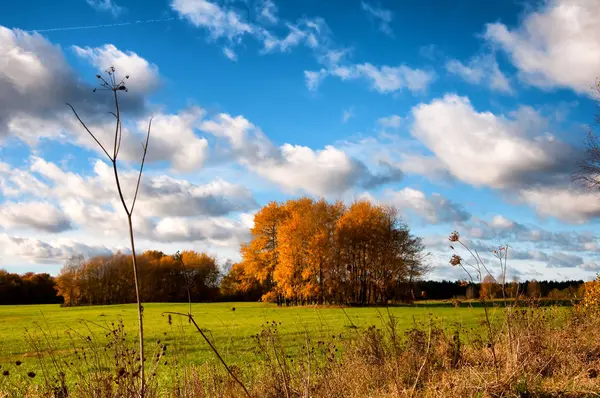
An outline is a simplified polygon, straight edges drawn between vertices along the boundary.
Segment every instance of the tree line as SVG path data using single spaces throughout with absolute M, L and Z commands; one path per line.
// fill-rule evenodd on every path
M 57 295 L 55 278 L 46 273 L 37 273 L 29 272 L 21 275 L 16 273 L 10 273 L 5 270 L 0 269 L 0 304 L 10 304 L 14 305 L 27 304 L 52 304 L 62 302 L 62 298 Z
M 84 277 L 85 273 L 90 271 L 91 267 L 86 267 L 88 263 L 100 264 L 121 263 L 120 267 L 122 271 L 127 269 L 127 262 L 122 262 L 127 256 L 117 254 L 113 256 L 102 256 L 86 261 L 79 257 L 70 260 L 59 276 L 54 277 L 46 273 L 26 273 L 21 275 L 0 270 L 0 305 L 43 304 L 63 304 L 71 306 L 93 304 L 114 304 L 135 302 L 135 296 L 130 291 L 131 283 L 123 272 L 117 279 L 110 273 L 99 274 L 94 278 Z M 258 283 L 254 290 L 232 291 L 231 282 L 236 279 L 229 273 L 210 266 L 210 276 L 206 278 L 197 273 L 195 284 L 185 273 L 184 269 L 175 270 L 170 274 L 165 273 L 166 268 L 162 268 L 163 275 L 161 289 L 152 291 L 150 286 L 141 289 L 145 298 L 152 302 L 188 302 L 187 285 L 190 281 L 190 297 L 193 302 L 232 301 L 259 301 L 263 293 Z M 397 301 L 428 300 L 477 299 L 484 295 L 490 298 L 501 298 L 500 287 L 496 284 L 486 285 L 478 283 L 467 286 L 458 281 L 440 281 L 418 280 L 412 283 L 401 283 L 398 290 L 403 293 Z M 581 298 L 584 280 L 556 281 L 529 281 L 509 281 L 506 286 L 507 297 L 529 297 L 567 300 Z M 161 253 L 160 258 L 171 257 L 174 261 L 178 259 L 179 255 L 169 256 Z M 156 259 L 160 252 L 148 252 L 143 255 L 153 255 Z M 63 284 L 60 288 L 57 282 L 60 278 Z M 144 280 L 150 276 L 143 271 Z M 206 255 L 212 263 L 214 258 Z M 163 259 L 163 264 L 172 261 Z M 106 281 L 97 276 L 102 274 Z M 104 300 L 97 299 L 104 295 Z
M 215 257 L 204 253 L 189 251 L 168 255 L 158 251 L 147 251 L 136 257 L 140 287 L 140 296 L 144 302 L 181 302 L 190 300 L 194 302 L 213 301 L 219 297 L 219 268 Z M 66 263 L 56 278 L 56 294 L 63 296 L 64 306 L 118 304 L 136 302 L 135 291 L 133 284 L 133 276 L 132 259 L 130 255 L 117 253 L 109 256 L 99 256 L 87 260 L 80 256 L 73 258 Z

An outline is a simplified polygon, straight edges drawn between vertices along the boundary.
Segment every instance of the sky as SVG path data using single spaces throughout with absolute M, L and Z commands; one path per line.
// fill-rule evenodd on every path
M 239 245 L 248 240 L 254 212 L 270 201 L 307 196 L 350 202 L 362 198 L 397 207 L 412 231 L 426 243 L 432 279 L 457 279 L 465 276 L 450 266 L 449 233 L 455 230 L 481 253 L 509 243 L 508 276 L 522 279 L 591 279 L 600 269 L 600 197 L 571 179 L 589 130 L 594 128 L 597 98 L 592 88 L 600 74 L 600 9 L 597 0 L 497 1 L 483 4 L 480 0 L 399 2 L 391 0 L 62 0 L 24 0 L 0 5 L 0 268 L 21 273 L 30 271 L 56 273 L 73 254 L 89 256 L 129 250 L 126 218 L 117 195 L 110 160 L 79 123 L 66 103 L 70 103 L 103 145 L 112 148 L 115 122 L 110 92 L 98 90 L 97 74 L 114 65 L 118 77 L 126 77 L 127 92 L 119 92 L 124 135 L 118 162 L 127 201 L 132 200 L 145 132 L 152 117 L 151 138 L 133 220 L 138 250 L 155 249 L 169 253 L 189 249 L 211 252 L 222 262 L 239 260 Z

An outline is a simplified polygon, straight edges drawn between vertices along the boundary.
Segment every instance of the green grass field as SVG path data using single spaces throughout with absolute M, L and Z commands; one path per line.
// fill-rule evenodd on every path
M 215 303 L 211 304 L 193 304 L 192 311 L 198 323 L 207 333 L 229 363 L 245 364 L 257 357 L 253 351 L 254 345 L 251 336 L 260 332 L 262 326 L 268 321 L 280 322 L 279 331 L 286 348 L 291 353 L 303 344 L 307 333 L 314 339 L 326 339 L 334 335 L 349 337 L 355 332 L 350 322 L 360 329 L 374 325 L 382 327 L 382 317 L 387 319 L 387 308 L 346 308 L 345 312 L 339 308 L 332 307 L 328 308 L 307 306 L 278 308 L 274 305 L 258 303 Z M 65 331 L 72 329 L 86 336 L 92 333 L 101 339 L 105 332 L 102 327 L 121 318 L 133 345 L 136 337 L 137 317 L 135 305 L 124 305 L 62 308 L 57 305 L 0 306 L 0 364 L 12 361 L 33 359 L 35 351 L 30 347 L 25 338 L 26 331 L 40 335 L 40 327 L 56 336 L 55 348 L 66 355 L 72 351 Z M 145 340 L 149 346 L 159 338 L 186 351 L 186 362 L 199 364 L 214 356 L 197 331 L 183 318 L 174 317 L 171 326 L 162 312 L 167 311 L 187 312 L 188 304 L 156 303 L 147 303 L 144 310 L 145 330 Z M 441 306 L 413 306 L 409 307 L 390 307 L 389 311 L 396 317 L 401 328 L 407 329 L 416 322 L 425 321 L 433 317 L 450 327 L 458 323 L 468 327 L 475 326 L 483 319 L 483 308 L 457 308 Z

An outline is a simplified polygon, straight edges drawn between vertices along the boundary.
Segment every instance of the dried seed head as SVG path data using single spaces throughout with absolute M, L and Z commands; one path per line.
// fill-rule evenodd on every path
M 461 264 L 462 259 L 458 254 L 457 256 L 456 254 L 452 256 L 450 260 L 450 264 L 453 266 L 456 266 Z
M 450 234 L 449 239 L 451 242 L 455 242 L 459 240 L 460 236 L 458 232 L 456 231 L 454 231 Z

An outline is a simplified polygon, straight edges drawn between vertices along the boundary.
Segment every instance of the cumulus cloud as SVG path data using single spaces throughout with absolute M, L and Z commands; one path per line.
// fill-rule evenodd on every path
M 37 202 L 32 201 L 28 202 L 3 202 L 0 211 L 0 226 L 6 229 L 17 230 L 25 228 L 30 229 L 53 233 L 63 232 L 72 228 L 70 220 L 61 211 L 51 204 L 47 202 Z
M 95 246 L 91 246 L 84 244 L 71 241 L 65 241 L 53 243 L 46 242 L 33 238 L 25 238 L 10 236 L 6 234 L 0 234 L 0 247 L 5 254 L 25 259 L 31 262 L 51 264 L 59 264 L 64 262 L 76 255 L 82 254 L 87 257 L 91 257 L 99 255 L 107 255 L 113 253 L 113 250 L 101 245 Z
M 593 234 L 589 232 L 561 231 L 549 231 L 538 226 L 522 224 L 501 215 L 495 215 L 488 221 L 481 219 L 474 219 L 463 226 L 467 235 L 473 239 L 491 240 L 498 241 L 502 243 L 509 242 L 531 243 L 536 247 L 540 249 L 545 249 L 552 248 L 565 251 L 598 251 L 598 238 Z
M 40 158 L 33 158 L 29 170 L 3 168 L 0 174 L 0 187 L 5 195 L 17 192 L 21 196 L 28 192 L 31 197 L 44 197 L 58 204 L 60 211 L 49 204 L 17 204 L 5 206 L 0 214 L 0 226 L 11 227 L 16 223 L 26 224 L 39 230 L 56 232 L 71 228 L 78 227 L 91 233 L 108 236 L 125 233 L 124 215 L 115 188 L 111 166 L 101 161 L 95 161 L 93 175 L 85 176 L 62 170 L 55 164 Z M 142 180 L 134 221 L 134 228 L 142 235 L 150 238 L 155 237 L 157 222 L 166 218 L 220 218 L 235 213 L 250 211 L 258 206 L 249 190 L 243 187 L 219 179 L 204 185 L 193 184 L 188 181 L 175 179 L 165 175 L 156 175 L 148 174 Z M 136 183 L 137 172 L 124 170 L 121 174 L 121 183 L 125 190 L 124 194 L 127 203 L 131 203 L 134 188 Z M 29 211 L 36 216 L 27 216 Z
M 393 17 L 392 11 L 388 10 L 372 4 L 362 1 L 361 4 L 362 9 L 372 18 L 376 19 L 379 23 L 379 29 L 384 33 L 389 36 L 393 37 L 393 33 L 392 29 L 390 25 L 392 21 Z
M 165 161 L 169 162 L 173 170 L 184 172 L 189 172 L 200 169 L 208 158 L 209 152 L 208 141 L 204 138 L 196 136 L 195 130 L 199 128 L 205 114 L 204 110 L 198 107 L 193 107 L 176 114 L 156 114 L 152 120 L 152 132 L 147 156 L 148 162 Z M 148 126 L 146 119 L 138 122 L 139 130 L 145 132 Z M 139 147 L 133 151 L 131 158 L 140 159 Z
M 447 71 L 460 77 L 471 84 L 482 85 L 488 86 L 492 90 L 510 94 L 513 92 L 509 79 L 501 72 L 495 57 L 491 55 L 482 55 L 471 58 L 466 65 L 455 59 L 448 60 L 445 66 Z
M 73 47 L 76 54 L 80 57 L 86 59 L 101 72 L 105 71 L 109 66 L 114 66 L 119 76 L 123 77 L 130 76 L 131 78 L 126 81 L 126 85 L 132 92 L 141 93 L 151 91 L 157 87 L 159 78 L 158 67 L 131 51 L 123 52 L 110 43 L 103 46 L 94 48 L 88 47 L 83 48 L 78 46 Z
M 214 245 L 223 246 L 238 246 L 248 240 L 250 236 L 250 231 L 246 224 L 242 221 L 229 218 L 219 217 L 204 219 L 189 219 L 176 217 L 174 218 L 164 218 L 159 221 L 152 233 L 154 238 L 160 241 L 173 242 L 196 242 L 205 241 Z
M 496 188 L 508 188 L 555 178 L 558 171 L 568 171 L 564 165 L 572 161 L 572 149 L 541 128 L 539 114 L 530 108 L 523 108 L 508 117 L 487 112 L 477 112 L 467 98 L 449 94 L 428 104 L 420 104 L 412 109 L 414 120 L 411 131 L 412 135 L 423 143 L 444 165 L 456 178 L 476 186 L 488 186 Z
M 519 72 L 521 79 L 532 85 L 543 88 L 558 87 L 570 88 L 579 93 L 590 94 L 590 87 L 596 79 L 600 65 L 600 9 L 596 0 L 545 0 L 539 9 L 528 13 L 517 28 L 511 29 L 500 22 L 488 24 L 484 34 L 485 38 L 498 46 L 506 52 Z
M 555 217 L 565 222 L 574 223 L 583 223 L 591 219 L 600 217 L 600 201 L 596 193 L 568 187 L 569 186 L 560 186 L 556 187 L 537 187 L 524 189 L 520 191 L 520 196 L 523 201 L 535 207 L 538 214 L 542 216 L 550 216 Z
M 447 182 L 456 180 L 448 170 L 442 161 L 436 157 L 409 153 L 403 153 L 401 156 L 401 160 L 398 165 L 401 170 L 408 174 L 415 174 L 424 176 L 432 180 Z
M 196 185 L 184 180 L 177 180 L 164 175 L 151 178 L 143 187 L 139 203 L 139 207 L 144 214 L 163 216 L 195 216 L 200 215 L 223 216 L 233 212 L 241 212 L 254 209 L 258 206 L 250 190 L 242 186 L 219 179 L 205 185 Z
M 388 202 L 402 210 L 411 210 L 429 223 L 434 224 L 460 222 L 465 222 L 471 218 L 471 214 L 460 205 L 452 201 L 437 193 L 433 193 L 428 197 L 424 192 L 408 187 L 395 192 L 389 192 L 386 196 Z
M 377 171 L 372 171 L 363 162 L 351 157 L 342 150 L 330 145 L 322 149 L 315 150 L 311 148 L 287 143 L 277 147 L 264 135 L 262 131 L 242 116 L 233 117 L 226 114 L 220 114 L 211 120 L 207 120 L 202 123 L 201 130 L 228 141 L 231 147 L 230 156 L 234 156 L 252 172 L 282 187 L 289 192 L 303 191 L 315 195 L 328 195 L 342 193 L 356 186 L 371 188 L 400 179 L 402 175 L 401 171 L 382 163 Z
M 299 189 L 315 195 L 325 195 L 343 192 L 355 185 L 369 185 L 373 177 L 362 163 L 350 158 L 343 152 L 332 146 L 327 146 L 323 149 L 316 151 L 310 148 L 298 145 L 284 144 L 280 149 L 280 158 L 268 158 L 256 163 L 248 165 L 250 169 L 260 175 L 276 183 L 285 189 L 292 192 Z
M 55 138 L 64 137 L 72 126 L 65 124 L 67 112 L 65 102 L 72 103 L 81 115 L 92 121 L 96 121 L 99 114 L 106 115 L 106 110 L 110 108 L 111 96 L 92 93 L 92 87 L 82 81 L 69 66 L 60 48 L 55 46 L 40 34 L 5 28 L 0 26 L 0 51 L 3 55 L 3 67 L 0 71 L 0 139 L 8 135 L 17 137 L 30 145 L 34 145 L 42 138 Z M 121 110 L 126 113 L 136 115 L 143 113 L 146 107 L 145 95 L 157 76 L 157 71 L 148 63 L 134 53 L 122 53 L 113 46 L 108 45 L 101 48 L 119 56 L 117 61 L 124 66 L 133 65 L 131 82 L 134 86 L 145 90 L 132 90 L 126 95 L 121 96 Z M 82 49 L 95 57 L 107 53 L 96 49 Z M 140 79 L 135 82 L 138 76 L 133 75 L 140 72 Z

